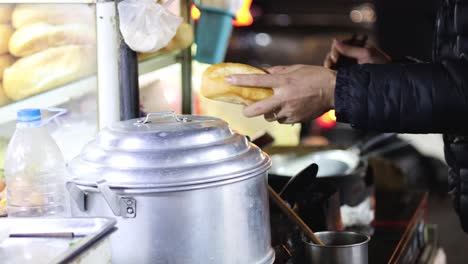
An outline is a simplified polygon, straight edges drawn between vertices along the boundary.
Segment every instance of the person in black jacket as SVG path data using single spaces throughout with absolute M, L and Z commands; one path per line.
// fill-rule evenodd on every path
M 375 48 L 369 48 L 362 50 L 353 50 L 354 54 L 347 54 L 357 58 L 360 64 L 334 71 L 325 67 L 305 65 L 278 66 L 268 69 L 269 75 L 232 75 L 225 80 L 234 85 L 269 87 L 274 89 L 274 96 L 244 108 L 244 114 L 248 117 L 263 115 L 267 121 L 277 121 L 281 123 L 294 123 L 314 119 L 330 109 L 335 109 L 338 122 L 346 122 L 359 129 L 387 132 L 418 133 L 444 133 L 446 159 L 449 166 L 449 187 L 454 199 L 454 206 L 459 215 L 463 229 L 468 233 L 468 135 L 468 115 L 468 0 L 444 0 L 439 10 L 433 46 L 433 60 L 429 63 L 390 63 L 390 58 Z M 325 66 L 330 66 L 335 62 L 340 52 L 344 53 L 347 47 L 335 41 L 332 50 L 326 60 Z

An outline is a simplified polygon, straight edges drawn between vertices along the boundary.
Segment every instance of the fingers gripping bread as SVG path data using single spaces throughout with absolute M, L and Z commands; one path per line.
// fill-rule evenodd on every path
M 261 100 L 271 97 L 274 91 L 270 88 L 256 87 L 246 87 L 230 85 L 229 83 L 225 82 L 225 78 L 233 74 L 266 74 L 266 72 L 260 69 L 248 65 L 236 63 L 219 63 L 211 66 L 203 73 L 201 91 L 202 95 L 210 99 L 237 104 L 249 105 Z

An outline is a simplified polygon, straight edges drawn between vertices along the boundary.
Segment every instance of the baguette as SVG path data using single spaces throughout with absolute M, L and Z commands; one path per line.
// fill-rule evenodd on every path
M 231 103 L 238 104 L 249 105 L 273 96 L 273 91 L 271 88 L 255 87 L 248 87 L 236 86 L 226 83 L 224 79 L 231 74 L 266 74 L 266 72 L 260 69 L 248 65 L 236 63 L 220 63 L 208 67 L 203 74 L 201 90 L 202 95 L 210 99 Z
M 9 50 L 12 55 L 19 57 L 26 56 L 51 47 L 74 44 L 94 44 L 96 41 L 96 36 L 94 30 L 90 25 L 82 24 L 51 25 L 46 23 L 36 23 L 22 27 L 14 32 L 9 41 Z
M 13 30 L 9 24 L 0 24 L 0 55 L 4 54 L 8 52 L 8 45 L 10 38 L 13 33 Z
M 2 106 L 8 104 L 10 101 L 10 99 L 5 95 L 3 87 L 0 81 L 0 106 Z M 3 167 L 0 167 L 0 174 L 2 169 L 3 171 Z M 4 166 L 1 163 L 1 161 L 0 161 L 0 165 Z M 2 151 L 1 148 L 0 151 Z M 1 141 L 0 144 L 1 146 Z M 1 157 L 1 153 L 0 155 Z
M 0 23 L 6 23 L 10 21 L 14 5 L 12 4 L 0 4 Z
M 15 62 L 11 67 L 7 68 L 4 72 L 3 82 L 5 94 L 12 100 L 19 100 L 78 79 L 96 72 L 96 51 L 94 46 L 69 45 L 55 48 L 50 48 L 27 57 L 24 57 Z
M 4 79 L 3 78 L 3 73 L 6 68 L 11 66 L 14 62 L 15 61 L 14 57 L 8 54 L 3 54 L 5 55 L 0 55 L 0 80 Z
M 94 14 L 94 10 L 86 4 L 18 4 L 13 11 L 11 20 L 14 28 L 21 28 L 21 27 L 39 22 L 42 22 L 56 25 L 74 23 L 79 23 L 94 24 L 95 19 Z

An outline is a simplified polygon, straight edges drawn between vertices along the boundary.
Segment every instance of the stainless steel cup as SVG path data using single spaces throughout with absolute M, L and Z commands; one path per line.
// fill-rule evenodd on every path
M 353 232 L 344 232 L 328 231 L 326 232 L 318 232 L 314 234 L 326 245 L 322 246 L 304 241 L 305 249 L 306 263 L 314 264 L 318 263 L 337 264 L 368 264 L 368 243 L 371 238 L 365 235 Z

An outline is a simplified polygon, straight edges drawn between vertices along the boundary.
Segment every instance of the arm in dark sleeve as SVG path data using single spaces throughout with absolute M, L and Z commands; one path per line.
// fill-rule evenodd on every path
M 350 123 L 355 128 L 390 132 L 423 133 L 468 132 L 468 126 L 468 99 L 468 66 L 465 60 L 458 61 L 446 61 L 442 63 L 394 64 L 379 65 L 373 64 L 356 65 L 338 70 L 335 91 L 335 108 L 338 121 Z

